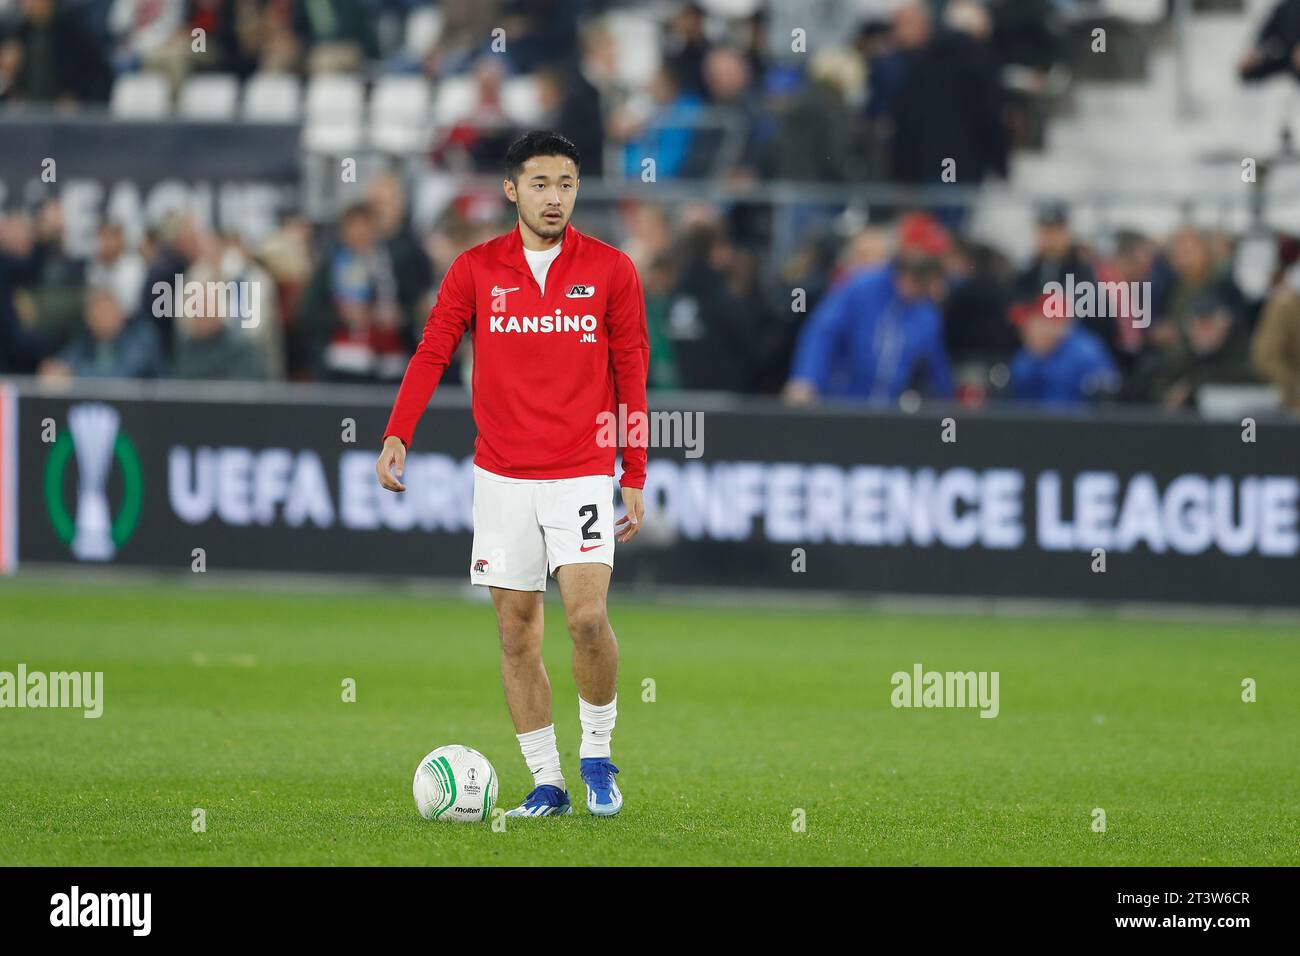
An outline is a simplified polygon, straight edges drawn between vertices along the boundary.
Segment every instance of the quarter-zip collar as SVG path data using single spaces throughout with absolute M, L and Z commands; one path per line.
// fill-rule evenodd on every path
M 525 258 L 519 223 L 517 221 L 514 229 L 506 235 L 503 258 L 505 264 L 528 278 L 540 297 L 542 293 Z M 582 234 L 577 231 L 570 222 L 566 224 L 565 232 L 561 239 L 561 252 L 551 264 L 548 276 L 548 285 L 550 276 L 558 275 L 561 268 L 572 256 L 574 248 L 582 238 Z

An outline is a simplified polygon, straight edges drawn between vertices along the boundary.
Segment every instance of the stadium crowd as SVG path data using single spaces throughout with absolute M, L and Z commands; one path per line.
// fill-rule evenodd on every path
M 809 0 L 789 0 L 723 25 L 695 3 L 677 6 L 662 22 L 661 67 L 640 90 L 621 85 L 602 2 L 443 0 L 446 27 L 415 59 L 398 26 L 409 6 L 399 0 L 173 0 L 0 0 L 0 103 L 73 105 L 103 100 L 113 73 L 148 68 L 179 79 L 187 70 L 402 70 L 476 77 L 482 102 L 474 123 L 441 132 L 425 158 L 432 169 L 498 172 L 505 143 L 518 131 L 494 121 L 492 98 L 504 71 L 538 76 L 548 125 L 570 136 L 582 151 L 584 178 L 636 174 L 642 157 L 655 156 L 661 180 L 937 183 L 945 158 L 954 158 L 966 185 L 1005 174 L 1008 154 L 1032 137 L 1041 91 L 1061 64 L 1059 17 L 1071 0 L 959 0 L 881 4 L 882 16 L 863 19 L 854 5 L 831 5 L 845 20 L 810 32 L 807 57 L 781 57 L 770 42 L 823 8 Z M 1233 238 L 1189 227 L 1164 237 L 1119 233 L 1099 248 L 1075 235 L 1067 204 L 1049 203 L 1038 210 L 1034 256 L 1022 263 L 966 234 L 961 209 L 903 210 L 865 220 L 842 205 L 625 202 L 576 224 L 627 250 L 640 270 L 647 301 L 652 387 L 782 394 L 792 403 L 834 398 L 894 403 L 909 392 L 979 404 L 987 395 L 1058 406 L 1118 400 L 1186 408 L 1202 384 L 1269 381 L 1300 408 L 1300 245 L 1284 242 L 1272 294 L 1251 302 L 1232 283 Z M 457 253 L 508 228 L 511 211 L 500 197 L 463 196 L 424 234 L 412 227 L 406 175 L 384 171 L 326 225 L 293 213 L 257 245 L 176 211 L 133 243 L 119 224 L 104 222 L 89 262 L 66 254 L 62 207 L 54 195 L 0 214 L 0 371 L 69 376 L 396 381 L 417 340 L 440 278 Z M 242 282 L 263 292 L 255 328 L 221 316 L 159 309 L 158 285 L 184 281 Z M 1143 314 L 1076 315 L 1044 304 L 1051 282 L 1139 283 L 1149 292 Z M 188 36 L 198 24 L 213 38 L 203 59 L 188 56 Z M 484 40 L 498 24 L 513 38 L 504 56 L 492 53 Z

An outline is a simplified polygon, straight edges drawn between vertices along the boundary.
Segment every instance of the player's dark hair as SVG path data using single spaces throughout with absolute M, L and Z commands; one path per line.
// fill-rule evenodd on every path
M 524 164 L 530 159 L 540 156 L 563 156 L 571 159 L 576 167 L 580 168 L 580 154 L 573 142 L 559 133 L 545 130 L 531 130 L 518 137 L 510 146 L 506 153 L 506 175 L 511 181 L 516 182 Z

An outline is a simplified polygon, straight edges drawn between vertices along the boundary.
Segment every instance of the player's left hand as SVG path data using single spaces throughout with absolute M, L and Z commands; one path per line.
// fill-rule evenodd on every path
M 621 544 L 630 541 L 639 531 L 644 515 L 643 489 L 625 487 L 621 489 L 622 500 L 627 513 L 616 522 L 616 541 Z

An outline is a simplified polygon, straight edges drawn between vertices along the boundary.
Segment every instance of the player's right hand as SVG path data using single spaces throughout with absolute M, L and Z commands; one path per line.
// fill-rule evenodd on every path
M 376 470 L 381 486 L 386 489 L 395 492 L 405 492 L 405 487 L 399 480 L 403 474 L 406 455 L 406 447 L 397 436 L 388 436 L 384 442 L 383 448 L 376 464 Z

